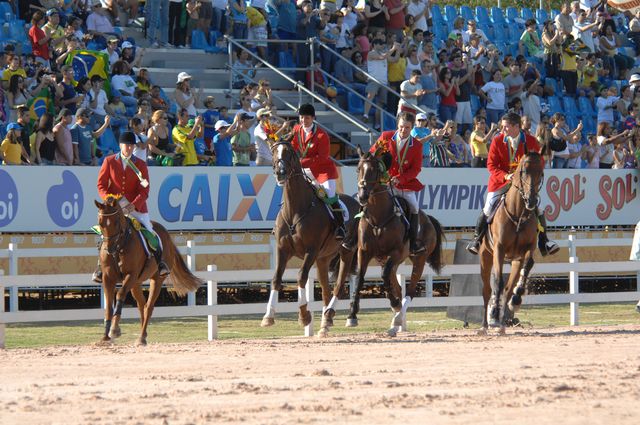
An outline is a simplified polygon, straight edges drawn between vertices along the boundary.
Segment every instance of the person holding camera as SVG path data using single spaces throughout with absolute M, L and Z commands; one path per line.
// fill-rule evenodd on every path
M 174 165 L 182 165 L 186 166 L 197 165 L 199 164 L 199 159 L 195 147 L 195 140 L 202 130 L 202 117 L 198 115 L 195 119 L 193 127 L 189 127 L 189 111 L 182 107 L 177 116 L 178 121 L 172 132 L 173 141 L 177 147 L 176 152 L 178 154 L 182 154 L 184 157 L 182 164 L 176 164 L 174 155 Z
M 252 141 L 250 129 L 252 126 L 253 120 L 253 116 L 245 112 L 240 114 L 239 117 L 238 131 L 231 139 L 231 143 L 233 154 L 233 166 L 250 166 L 251 157 L 254 152 L 255 154 L 255 147 Z

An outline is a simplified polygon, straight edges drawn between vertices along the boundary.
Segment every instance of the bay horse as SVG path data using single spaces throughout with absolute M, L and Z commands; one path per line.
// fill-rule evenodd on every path
M 103 242 L 100 249 L 100 261 L 103 273 L 102 284 L 106 300 L 103 342 L 109 342 L 121 335 L 119 324 L 123 305 L 129 290 L 136 301 L 141 319 L 141 333 L 137 341 L 137 345 L 146 345 L 147 328 L 164 281 L 166 277 L 160 275 L 154 255 L 148 258 L 137 231 L 126 217 L 119 204 L 117 197 L 108 196 L 103 203 L 95 201 L 98 211 L 98 224 L 101 230 Z M 154 229 L 160 238 L 163 246 L 163 258 L 170 267 L 174 290 L 179 295 L 184 295 L 188 292 L 195 291 L 203 282 L 191 273 L 166 229 L 158 223 L 152 221 Z M 142 282 L 150 280 L 149 294 L 146 300 L 142 288 Z M 116 283 L 123 284 L 116 292 Z
M 294 256 L 303 260 L 297 279 L 298 289 L 299 323 L 304 327 L 311 322 L 311 314 L 308 310 L 305 289 L 310 269 L 315 262 L 319 282 L 322 288 L 323 310 L 321 328 L 318 336 L 327 336 L 335 315 L 334 305 L 339 296 L 341 285 L 336 284 L 332 296 L 329 285 L 329 273 L 330 263 L 339 255 L 340 261 L 337 282 L 343 282 L 350 270 L 354 254 L 341 246 L 341 241 L 334 237 L 335 223 L 323 201 L 318 198 L 315 188 L 303 172 L 298 153 L 289 142 L 281 141 L 272 144 L 274 174 L 278 185 L 283 187 L 283 204 L 278 214 L 273 232 L 276 240 L 276 267 L 271 286 L 271 291 L 266 312 L 260 325 L 264 327 L 275 324 L 275 305 L 278 293 L 282 288 L 282 276 L 289 260 Z M 349 219 L 345 221 L 345 228 L 348 233 L 353 231 L 354 216 L 358 210 L 357 204 L 353 198 L 340 194 L 340 199 L 348 209 Z
M 368 265 L 375 258 L 384 263 L 382 274 L 383 286 L 392 309 L 395 313 L 388 334 L 395 337 L 397 327 L 401 326 L 405 315 L 411 301 L 417 294 L 417 286 L 424 270 L 425 263 L 429 264 L 436 273 L 440 272 L 443 265 L 442 256 L 442 246 L 444 233 L 440 223 L 435 218 L 420 211 L 420 238 L 426 249 L 415 256 L 410 256 L 408 235 L 408 223 L 394 198 L 393 189 L 382 180 L 387 167 L 381 159 L 368 152 L 364 153 L 358 148 L 360 158 L 357 168 L 358 190 L 358 201 L 363 208 L 358 230 L 358 248 L 357 253 L 358 275 L 357 285 L 347 322 L 347 327 L 357 326 L 358 322 L 357 315 L 359 311 L 360 295 Z M 410 282 L 407 289 L 405 298 L 401 301 L 402 297 L 396 275 L 397 268 L 408 256 L 413 264 Z
M 479 253 L 483 284 L 484 314 L 482 328 L 479 333 L 486 334 L 489 326 L 499 328 L 500 334 L 504 334 L 507 321 L 512 318 L 520 307 L 528 278 L 534 264 L 534 255 L 538 239 L 538 222 L 536 211 L 539 201 L 539 191 L 543 183 L 544 167 L 542 156 L 538 153 L 526 151 L 512 176 L 511 185 L 497 209 L 481 245 Z M 511 271 L 506 287 L 502 271 L 505 259 L 511 259 Z

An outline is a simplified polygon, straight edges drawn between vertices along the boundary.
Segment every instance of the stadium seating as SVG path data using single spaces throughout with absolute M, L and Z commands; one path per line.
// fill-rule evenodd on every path
M 383 115 L 382 126 L 382 131 L 386 131 L 395 130 L 397 127 L 396 118 L 391 115 L 385 114 L 381 114 Z
M 2 21 L 7 22 L 12 22 L 15 20 L 15 16 L 12 9 L 10 4 L 7 2 L 0 2 L 0 17 Z
M 490 24 L 492 23 L 488 12 L 486 8 L 482 6 L 476 6 L 475 12 L 477 19 L 479 23 Z
M 574 98 L 569 96 L 563 96 L 562 98 L 562 102 L 563 108 L 567 116 L 578 116 L 579 112 L 576 102 Z
M 475 20 L 475 17 L 472 9 L 468 6 L 461 6 L 460 9 L 460 13 L 463 18 L 467 21 L 471 20 Z
M 522 8 L 521 13 L 522 19 L 526 21 L 526 20 L 534 18 L 534 15 L 530 8 Z
M 564 113 L 564 111 L 561 105 L 560 98 L 557 96 L 550 96 L 546 99 L 549 105 L 549 109 L 551 114 L 560 113 Z
M 584 97 L 579 97 L 578 100 L 578 108 L 583 117 L 595 117 L 596 113 L 591 102 L 588 98 Z
M 506 10 L 506 14 L 507 20 L 509 23 L 513 23 L 520 18 L 518 11 L 515 7 L 508 7 Z
M 363 115 L 364 111 L 364 101 L 358 96 L 351 92 L 347 92 L 348 112 L 352 114 Z
M 549 16 L 548 12 L 544 9 L 537 9 L 536 12 L 536 19 L 538 24 L 541 25 L 546 21 L 549 20 Z
M 446 5 L 444 9 L 446 22 L 451 25 L 452 25 L 455 20 L 458 16 L 458 12 L 456 8 L 455 7 L 450 5 Z
M 479 108 L 480 110 L 481 105 L 479 97 L 476 95 L 471 95 L 470 97 L 470 101 L 472 113 L 472 115 L 476 116 L 475 115 Z
M 491 12 L 492 22 L 495 24 L 505 24 L 507 23 L 505 18 L 504 15 L 502 8 L 497 7 L 493 7 L 491 8 Z

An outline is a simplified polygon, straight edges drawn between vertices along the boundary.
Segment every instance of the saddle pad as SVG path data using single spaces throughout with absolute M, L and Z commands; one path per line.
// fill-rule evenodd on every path
M 346 206 L 343 202 L 343 201 L 339 199 L 338 201 L 343 214 L 343 218 L 345 223 L 349 220 L 349 212 Z M 335 218 L 334 213 L 332 209 L 327 203 L 324 204 L 332 218 Z
M 157 251 L 159 244 L 158 238 L 156 234 L 146 229 L 138 220 L 133 217 L 128 217 L 133 227 L 138 233 L 142 235 L 142 238 L 146 243 L 153 251 Z

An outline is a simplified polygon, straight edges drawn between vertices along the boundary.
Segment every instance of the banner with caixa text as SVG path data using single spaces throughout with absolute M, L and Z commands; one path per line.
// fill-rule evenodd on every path
M 152 218 L 171 230 L 271 229 L 279 211 L 282 197 L 282 188 L 277 186 L 270 167 L 150 167 L 151 190 L 148 205 Z M 96 223 L 97 211 L 94 202 L 98 197 L 96 186 L 98 167 L 49 167 L 3 166 L 0 170 L 0 232 L 86 232 Z M 546 170 L 541 205 L 551 226 L 594 225 L 635 225 L 640 219 L 640 200 L 638 196 L 638 170 Z M 419 179 L 428 186 L 418 195 L 421 208 L 438 219 L 445 227 L 472 227 L 486 195 L 487 171 L 478 169 L 423 169 Z M 355 167 L 341 167 L 339 191 L 354 195 L 357 188 Z

